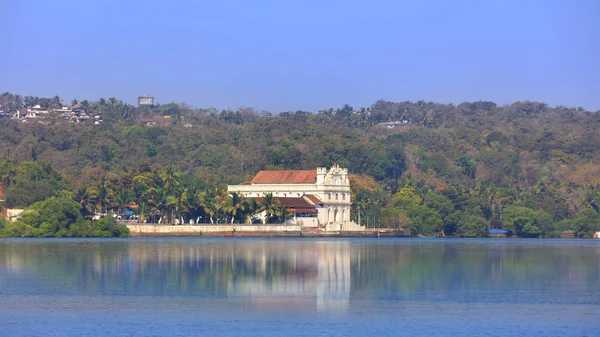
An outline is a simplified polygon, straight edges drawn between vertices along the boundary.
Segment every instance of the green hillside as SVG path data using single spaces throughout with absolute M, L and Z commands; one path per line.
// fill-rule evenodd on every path
M 600 114 L 578 108 L 552 107 L 536 102 L 518 102 L 500 107 L 492 102 L 477 102 L 455 105 L 426 102 L 390 102 L 381 100 L 366 108 L 354 109 L 348 106 L 311 113 L 301 111 L 270 114 L 249 109 L 231 110 L 202 109 L 171 103 L 149 109 L 139 109 L 113 98 L 79 102 L 90 116 L 100 115 L 103 123 L 95 124 L 93 119 L 80 123 L 70 123 L 51 113 L 39 123 L 0 117 L 0 154 L 4 160 L 0 172 L 6 195 L 5 207 L 21 207 L 69 191 L 72 199 L 80 203 L 83 213 L 124 207 L 134 202 L 148 214 L 157 209 L 173 218 L 207 216 L 218 222 L 234 216 L 238 221 L 244 212 L 223 191 L 227 184 L 241 183 L 262 169 L 311 169 L 336 163 L 353 173 L 354 214 L 379 226 L 410 226 L 415 233 L 469 236 L 483 236 L 487 228 L 505 228 L 520 236 L 558 236 L 561 231 L 572 231 L 583 238 L 600 229 L 599 203 L 600 199 L 600 136 L 597 131 L 600 121 Z M 51 109 L 58 98 L 21 97 L 6 93 L 0 96 L 0 102 L 7 113 L 41 102 Z M 397 121 L 394 127 L 379 124 Z

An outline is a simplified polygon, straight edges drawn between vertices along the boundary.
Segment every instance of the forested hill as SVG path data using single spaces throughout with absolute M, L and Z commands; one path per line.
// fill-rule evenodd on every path
M 454 105 L 420 101 L 398 103 L 380 100 L 367 108 L 354 109 L 348 106 L 311 113 L 300 111 L 271 114 L 248 109 L 232 110 L 199 109 L 172 103 L 148 109 L 134 107 L 114 99 L 85 102 L 84 107 L 90 116 L 100 115 L 103 122 L 96 126 L 92 120 L 82 123 L 69 123 L 51 114 L 42 123 L 0 118 L 0 153 L 14 168 L 24 162 L 37 161 L 46 163 L 63 174 L 72 189 L 95 186 L 106 180 L 125 188 L 132 188 L 132 178 L 144 172 L 162 172 L 168 164 L 182 172 L 180 183 L 201 188 L 218 187 L 247 180 L 261 169 L 312 169 L 337 163 L 354 174 L 355 212 L 388 223 L 407 221 L 415 224 L 431 210 L 441 219 L 446 234 L 456 232 L 456 222 L 483 221 L 493 227 L 507 227 L 526 235 L 523 227 L 528 224 L 532 235 L 546 235 L 551 231 L 572 229 L 578 216 L 584 214 L 591 230 L 600 219 L 598 215 L 600 172 L 600 136 L 597 131 L 600 124 L 600 114 L 578 108 L 552 107 L 536 102 L 518 102 L 500 107 L 492 102 L 477 102 Z M 5 92 L 0 98 L 4 110 L 23 108 L 25 99 Z M 554 223 L 554 228 L 542 228 L 541 221 Z M 529 222 L 518 224 L 518 216 L 526 217 Z M 506 216 L 514 216 L 516 220 L 508 226 Z M 461 221 L 449 219 L 452 214 L 463 217 Z M 393 125 L 380 125 L 387 122 L 398 122 Z M 44 104 L 51 105 L 53 100 L 49 98 Z

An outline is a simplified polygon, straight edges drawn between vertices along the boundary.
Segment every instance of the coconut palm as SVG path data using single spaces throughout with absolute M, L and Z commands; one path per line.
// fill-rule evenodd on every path
M 164 172 L 160 174 L 160 178 L 162 179 L 164 187 L 167 188 L 170 192 L 173 188 L 179 184 L 179 178 L 177 173 L 173 165 L 167 165 L 165 168 Z
M 228 202 L 226 209 L 227 212 L 231 214 L 232 217 L 231 222 L 232 223 L 235 221 L 236 217 L 244 213 L 249 207 L 249 206 L 245 198 L 241 195 L 235 192 L 233 192 L 227 200 Z
M 132 200 L 132 196 L 130 191 L 129 190 L 124 188 L 121 188 L 116 191 L 115 198 L 116 203 L 118 207 L 119 212 L 120 211 L 127 205 L 129 205 Z
M 59 109 L 62 107 L 62 102 L 61 104 L 62 99 L 57 95 L 55 95 L 50 102 L 50 108 Z
M 204 211 L 209 217 L 211 224 L 214 223 L 214 222 L 213 218 L 217 211 L 216 203 L 216 199 L 215 195 L 212 190 L 205 190 L 200 196 L 199 203 L 201 207 L 202 207 Z
M 96 207 L 97 201 L 97 190 L 93 188 L 86 189 L 85 187 L 81 187 L 73 194 L 72 199 L 78 203 L 79 203 L 81 212 L 84 214 L 88 214 L 93 213 Z
M 261 212 L 265 211 L 265 223 L 269 223 L 273 218 L 277 208 L 277 205 L 274 197 L 272 193 L 267 193 L 260 199 L 259 204 L 258 211 Z
M 103 177 L 97 189 L 97 201 L 100 207 L 100 213 L 104 213 L 108 212 L 108 207 L 112 204 L 114 195 L 113 190 L 109 186 L 104 177 Z
M 286 206 L 282 205 L 277 205 L 275 212 L 275 215 L 279 222 L 285 224 L 286 220 L 292 216 L 294 216 L 293 215 Z
M 162 215 L 167 215 L 172 201 L 168 192 L 166 188 L 159 186 L 159 187 L 152 189 L 148 203 L 153 206 L 154 210 L 158 211 Z
M 184 195 L 185 197 L 184 189 L 179 187 L 175 187 L 173 191 L 172 197 L 171 195 L 170 198 L 169 202 L 172 206 L 174 213 L 176 219 L 179 219 L 184 208 Z
M 201 207 L 200 203 L 201 195 L 200 191 L 194 186 L 190 186 L 184 190 L 183 201 L 183 209 L 182 207 L 183 212 L 188 214 L 191 217 L 193 213 L 197 213 L 197 212 Z
M 144 223 L 145 218 L 148 212 L 148 203 L 144 201 L 141 201 L 138 206 L 138 208 L 139 222 Z

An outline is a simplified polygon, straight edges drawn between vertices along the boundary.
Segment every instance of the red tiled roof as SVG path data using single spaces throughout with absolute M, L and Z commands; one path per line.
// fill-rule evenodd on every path
M 323 203 L 318 197 L 314 195 L 307 194 L 303 196 L 303 197 L 307 199 L 315 205 L 323 205 Z
M 251 184 L 273 184 L 308 183 L 316 183 L 316 170 L 264 170 L 259 172 L 258 172 L 256 176 L 252 179 Z
M 314 210 L 314 206 L 307 201 L 301 197 L 274 197 L 274 203 L 279 206 L 285 206 L 286 208 L 300 210 Z M 258 197 L 251 197 L 250 199 L 254 200 L 259 204 L 262 198 Z

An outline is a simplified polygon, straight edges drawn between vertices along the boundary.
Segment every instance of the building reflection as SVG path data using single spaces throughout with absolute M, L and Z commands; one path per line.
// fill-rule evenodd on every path
M 351 261 L 349 245 L 345 242 L 330 242 L 321 244 L 316 243 L 297 249 L 290 250 L 283 244 L 280 251 L 273 251 L 271 245 L 268 251 L 264 250 L 258 258 L 260 262 L 256 277 L 239 280 L 232 280 L 228 286 L 228 296 L 232 299 L 249 299 L 253 305 L 264 307 L 279 307 L 304 309 L 324 311 L 347 310 L 350 295 L 351 277 L 350 261 Z M 276 260 L 291 267 L 285 272 L 281 273 L 267 273 L 268 262 Z

